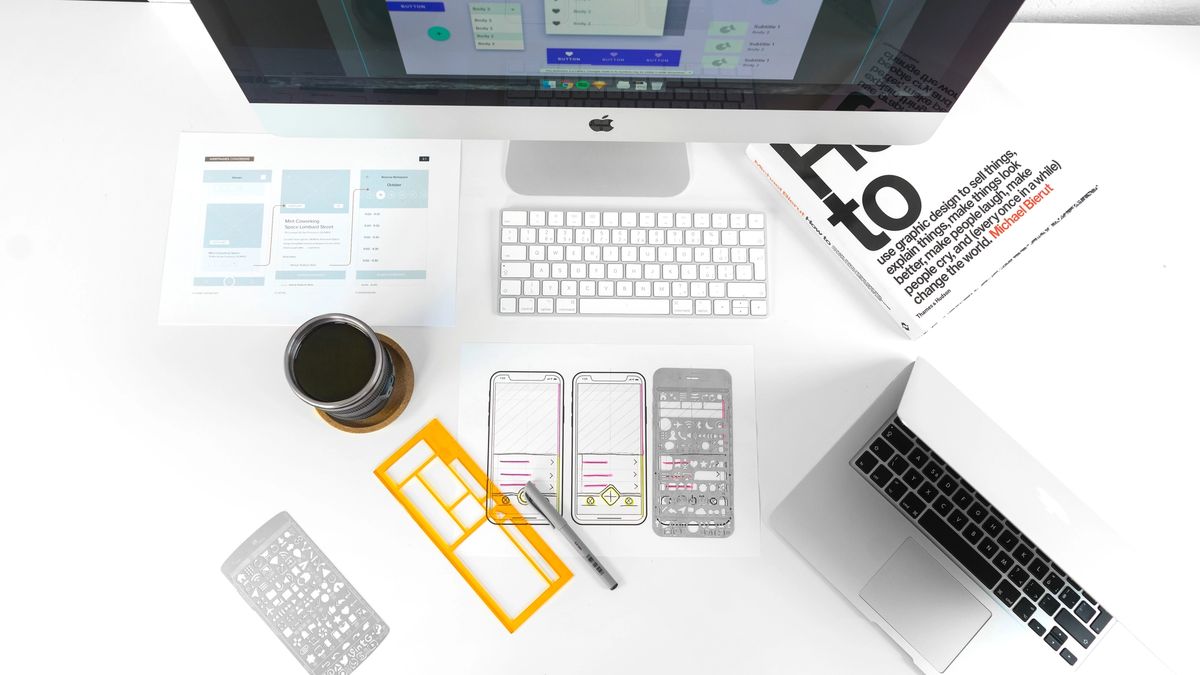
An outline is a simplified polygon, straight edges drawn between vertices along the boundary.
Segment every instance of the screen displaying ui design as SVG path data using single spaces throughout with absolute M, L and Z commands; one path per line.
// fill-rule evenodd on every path
M 523 0 L 507 2 L 440 2 L 390 1 L 386 2 L 406 71 L 411 75 L 496 76 L 544 77 L 585 76 L 593 77 L 648 76 L 685 78 L 791 80 L 794 76 L 820 7 L 820 0 Z M 597 87 L 616 86 L 616 80 L 599 79 Z

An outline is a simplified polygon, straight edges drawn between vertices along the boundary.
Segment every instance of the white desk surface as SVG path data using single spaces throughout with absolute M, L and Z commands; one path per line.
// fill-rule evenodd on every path
M 1024 25 L 1012 26 L 980 74 L 1006 82 L 1017 102 L 1043 109 L 1048 123 L 1091 137 L 1107 155 L 1096 167 L 1109 198 L 1105 207 L 1072 217 L 924 339 L 911 343 L 803 229 L 735 146 L 694 146 L 695 179 L 686 196 L 661 204 L 736 204 L 765 210 L 772 230 L 773 316 L 761 322 L 510 319 L 492 313 L 492 257 L 498 208 L 516 201 L 501 181 L 502 143 L 465 143 L 459 259 L 458 324 L 454 329 L 388 329 L 417 363 L 417 398 L 398 422 L 377 435 L 346 436 L 324 426 L 288 390 L 279 367 L 287 328 L 159 328 L 156 313 L 177 136 L 181 130 L 256 131 L 259 125 L 189 6 L 5 0 L 0 15 L 4 102 L 0 107 L 0 360 L 0 516 L 6 596 L 2 615 L 7 671 L 300 672 L 220 574 L 219 563 L 251 530 L 280 509 L 290 510 L 389 623 L 393 632 L 359 672 L 538 672 L 781 672 L 912 672 L 898 651 L 765 526 L 759 559 L 671 561 L 621 559 L 613 564 L 623 586 L 610 594 L 582 572 L 514 636 L 506 633 L 370 472 L 376 464 L 432 416 L 456 426 L 459 345 L 465 341 L 546 342 L 753 343 L 756 349 L 762 510 L 766 516 L 884 384 L 917 354 L 927 356 L 1021 440 L 1037 439 L 1049 465 L 1080 465 L 1072 483 L 1103 514 L 1118 521 L 1142 517 L 1145 540 L 1167 558 L 1146 579 L 1147 592 L 1162 595 L 1166 621 L 1144 638 L 1180 670 L 1200 593 L 1162 579 L 1185 570 L 1195 547 L 1198 359 L 1195 350 L 1197 220 L 1194 159 L 1200 146 L 1194 120 L 1200 97 L 1189 74 L 1200 70 L 1200 28 Z M 969 88 L 960 114 L 989 114 L 990 102 L 970 102 Z

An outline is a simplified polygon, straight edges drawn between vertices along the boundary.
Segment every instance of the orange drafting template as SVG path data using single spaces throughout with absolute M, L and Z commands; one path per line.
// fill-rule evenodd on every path
M 572 573 L 512 505 L 492 504 L 491 517 L 499 526 L 488 521 L 484 506 L 491 487 L 485 473 L 438 420 L 434 419 L 374 471 L 377 476 L 507 629 L 512 632 L 518 628 L 572 577 Z M 503 556 L 515 549 L 520 555 Z

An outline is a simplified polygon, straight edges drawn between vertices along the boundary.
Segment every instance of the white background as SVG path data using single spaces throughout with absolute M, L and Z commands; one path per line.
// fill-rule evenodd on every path
M 289 393 L 280 369 L 287 328 L 163 328 L 155 318 L 177 137 L 179 131 L 256 131 L 259 124 L 187 5 L 15 1 L 0 5 L 0 54 L 5 96 L 0 108 L 0 291 L 0 521 L 6 601 L 0 616 L 8 672 L 300 672 L 220 574 L 219 563 L 243 538 L 280 509 L 287 508 L 387 621 L 393 633 L 358 672 L 611 672 L 618 670 L 713 672 L 910 672 L 897 651 L 765 527 L 759 559 L 622 560 L 622 588 L 610 594 L 583 576 L 571 582 L 516 635 L 507 634 L 371 474 L 371 469 L 433 415 L 455 427 L 460 342 L 752 343 L 756 354 L 762 512 L 768 513 L 891 378 L 916 354 L 925 355 L 1040 457 L 1115 525 L 1138 525 L 1147 591 L 1162 599 L 1165 625 L 1138 633 L 1180 668 L 1199 594 L 1179 578 L 1191 573 L 1197 472 L 1195 314 L 1197 232 L 1194 116 L 1200 99 L 1190 75 L 1200 67 L 1200 36 L 1195 29 L 1015 25 L 980 74 L 1000 80 L 1018 103 L 1045 111 L 1047 124 L 1094 139 L 1107 159 L 1095 167 L 1114 196 L 1105 212 L 1067 221 L 929 335 L 912 344 L 800 226 L 735 146 L 695 146 L 693 186 L 679 200 L 638 202 L 647 208 L 737 205 L 765 210 L 770 224 L 773 316 L 762 322 L 501 319 L 492 312 L 497 210 L 516 201 L 501 184 L 502 143 L 464 143 L 457 327 L 450 329 L 388 329 L 417 364 L 417 398 L 399 421 L 377 435 L 346 436 L 324 426 Z M 994 101 L 972 101 L 970 88 L 954 114 L 993 115 Z

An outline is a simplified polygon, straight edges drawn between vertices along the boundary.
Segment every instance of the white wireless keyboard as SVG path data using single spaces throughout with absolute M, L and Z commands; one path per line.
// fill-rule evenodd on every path
M 767 314 L 767 261 L 765 220 L 762 213 L 730 212 L 641 212 L 538 210 L 502 210 L 500 231 L 499 312 L 506 315 L 626 315 L 649 316 L 761 317 Z

